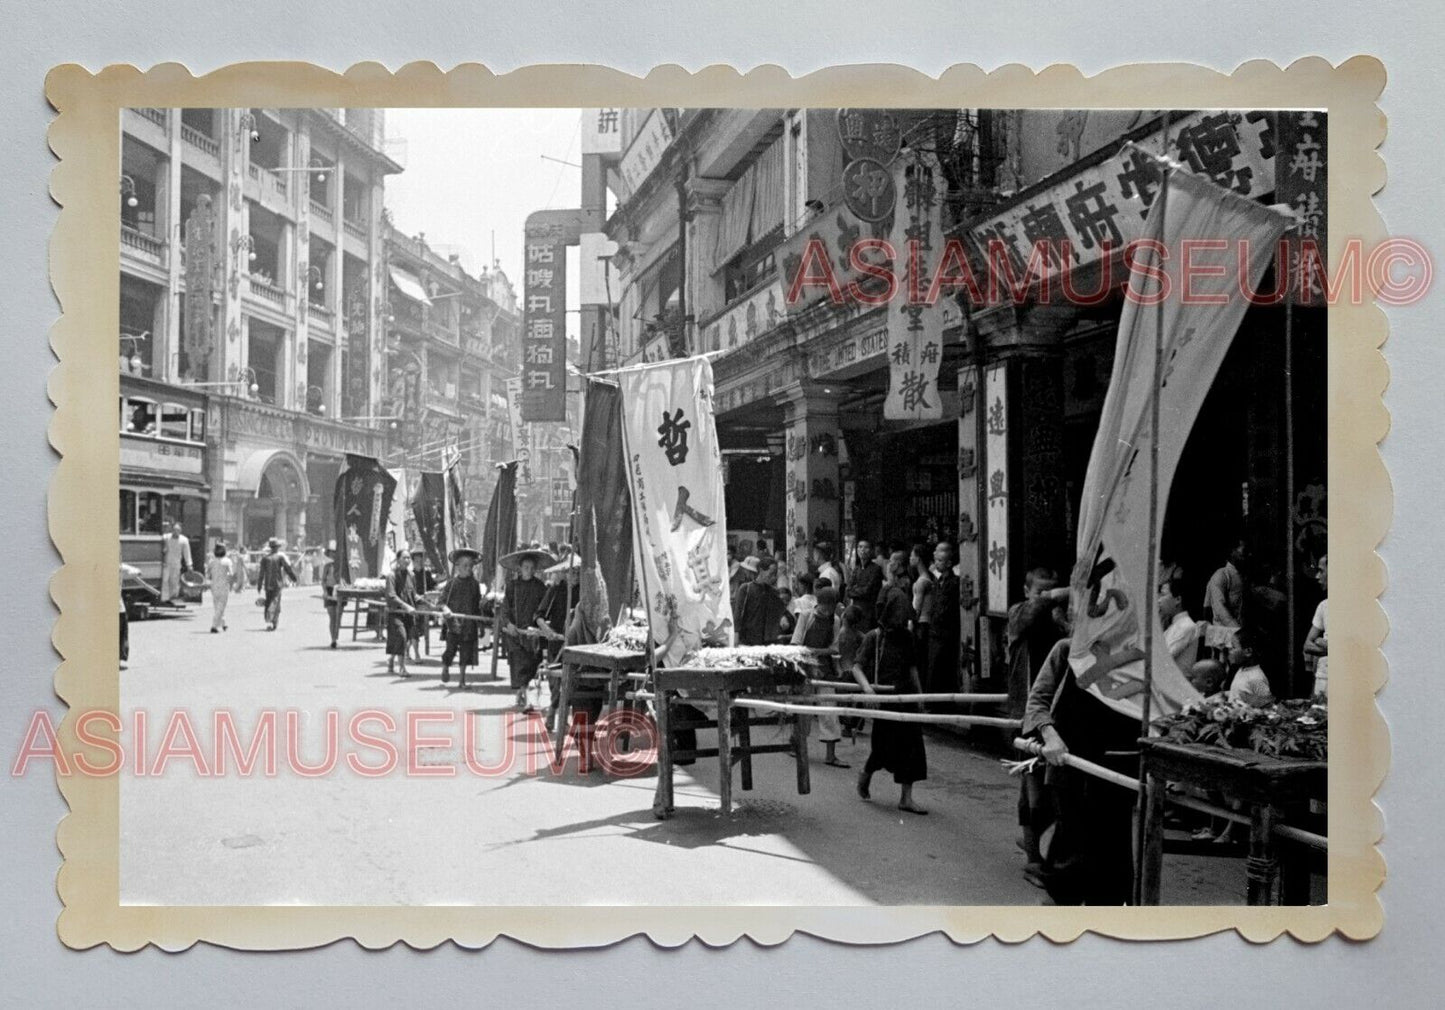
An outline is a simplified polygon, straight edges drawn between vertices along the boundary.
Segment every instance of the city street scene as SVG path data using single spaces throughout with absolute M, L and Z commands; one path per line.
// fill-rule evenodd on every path
M 120 337 L 121 903 L 147 905 L 1303 905 L 1327 902 L 1326 114 L 1312 111 L 758 108 L 406 109 L 127 108 L 121 113 Z

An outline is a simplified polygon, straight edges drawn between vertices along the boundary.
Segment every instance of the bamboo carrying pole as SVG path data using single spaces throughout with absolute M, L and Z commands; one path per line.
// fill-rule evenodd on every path
M 907 722 L 941 725 L 980 725 L 1019 729 L 1021 725 L 1020 720 L 997 717 L 965 715 L 940 715 L 917 713 L 882 711 L 868 711 L 867 718 L 884 721 Z M 858 715 L 858 710 L 841 706 L 775 702 L 745 697 L 732 699 L 732 706 L 789 714 L 810 715 Z
M 864 693 L 851 695 L 820 695 L 808 697 L 830 698 L 834 704 L 877 705 L 899 703 L 981 703 L 1000 704 L 1007 701 L 1007 695 L 951 693 L 881 694 L 876 695 Z

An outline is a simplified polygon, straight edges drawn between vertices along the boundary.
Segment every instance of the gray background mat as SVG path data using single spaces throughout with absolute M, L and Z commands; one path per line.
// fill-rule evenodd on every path
M 0 505 L 7 556 L 4 619 L 0 624 L 0 750 L 9 769 L 32 712 L 44 706 L 59 720 L 46 581 L 59 562 L 46 532 L 45 491 L 54 461 L 44 434 L 50 411 L 43 379 L 54 360 L 44 337 L 58 310 L 46 280 L 47 246 L 56 211 L 46 188 L 53 161 L 44 138 L 52 114 L 42 94 L 44 73 L 53 64 L 183 61 L 197 73 L 243 59 L 302 58 L 341 68 L 360 59 L 485 63 L 499 71 L 534 62 L 598 62 L 640 74 L 656 63 L 779 63 L 796 74 L 839 62 L 901 62 L 933 74 L 956 62 L 1047 64 L 1069 60 L 1090 73 L 1130 60 L 1189 60 L 1227 71 L 1244 60 L 1375 54 L 1391 76 L 1381 104 L 1389 120 L 1387 188 L 1378 201 L 1388 226 L 1441 254 L 1438 54 L 1445 43 L 1440 6 L 1417 0 L 1382 10 L 1320 2 L 1068 5 L 1024 0 L 1009 4 L 772 2 L 579 4 L 541 0 L 503 5 L 253 1 L 243 5 L 5 0 L 0 124 L 7 158 L 0 190 L 0 273 L 5 283 L 0 401 L 6 408 Z M 745 942 L 720 952 L 694 945 L 669 953 L 639 938 L 607 950 L 557 955 L 502 940 L 480 955 L 457 950 L 368 952 L 347 941 L 318 951 L 261 956 L 200 947 L 182 955 L 68 951 L 55 938 L 55 827 L 65 808 L 48 772 L 0 776 L 0 888 L 7 913 L 0 917 L 0 1004 L 197 1005 L 414 1005 L 423 999 L 557 1005 L 787 1004 L 911 1005 L 1014 1001 L 1044 1005 L 1134 1002 L 1194 1006 L 1420 1006 L 1433 1004 L 1444 980 L 1433 927 L 1439 919 L 1439 729 L 1445 696 L 1439 685 L 1440 502 L 1445 500 L 1439 417 L 1444 369 L 1438 291 L 1420 306 L 1391 311 L 1389 408 L 1393 427 L 1383 449 L 1396 494 L 1394 531 L 1382 549 L 1391 577 L 1384 603 L 1394 626 L 1386 648 L 1393 679 L 1380 698 L 1393 735 L 1393 771 L 1379 797 L 1386 815 L 1385 929 L 1369 944 L 1335 940 L 1313 949 L 1287 940 L 1256 948 L 1230 935 L 1153 948 L 1087 937 L 1066 948 L 1038 940 L 1012 948 L 990 942 L 962 949 L 936 936 L 893 948 L 857 949 L 800 938 L 770 950 Z

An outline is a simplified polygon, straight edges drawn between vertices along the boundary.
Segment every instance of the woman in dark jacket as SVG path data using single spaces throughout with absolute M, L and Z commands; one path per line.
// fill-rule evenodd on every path
M 907 556 L 902 552 L 895 552 L 888 564 L 889 582 L 879 595 L 879 625 L 865 635 L 852 668 L 853 676 L 866 692 L 875 693 L 874 685 L 887 685 L 902 693 L 922 693 L 918 674 L 915 643 L 909 626 L 914 616 L 909 592 L 901 587 L 907 576 Z M 869 800 L 871 776 L 878 770 L 890 770 L 901 789 L 899 810 L 917 814 L 928 813 L 913 800 L 913 785 L 927 777 L 926 757 L 921 726 L 916 723 L 874 719 L 870 754 L 858 779 L 857 790 L 861 798 Z M 906 710 L 918 712 L 919 706 L 909 705 Z
M 393 568 L 386 576 L 387 625 L 386 648 L 389 674 L 395 672 L 395 664 L 399 662 L 401 677 L 409 676 L 406 665 L 408 645 L 417 596 L 414 578 L 410 570 L 410 559 L 407 553 L 403 550 L 397 552 Z

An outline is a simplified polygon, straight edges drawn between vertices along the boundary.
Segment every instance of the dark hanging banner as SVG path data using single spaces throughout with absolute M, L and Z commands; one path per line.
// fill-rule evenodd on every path
M 586 384 L 581 450 L 577 469 L 576 510 L 577 533 L 584 569 L 596 568 L 605 590 L 610 618 L 615 622 L 629 601 L 632 570 L 633 525 L 625 460 L 622 451 L 622 400 L 619 385 L 591 379 Z
M 386 526 L 397 481 L 374 458 L 347 454 L 345 465 L 336 483 L 333 502 L 336 527 L 337 570 L 341 579 L 349 584 L 359 578 L 378 577 L 385 569 L 385 540 Z
M 448 571 L 447 558 L 448 548 L 445 510 L 446 506 L 445 496 L 446 492 L 444 476 L 439 472 L 422 472 L 411 501 L 411 506 L 420 541 L 420 547 L 425 553 L 433 572 L 442 573 Z
M 515 488 L 518 463 L 513 461 L 498 466 L 499 475 L 488 510 L 483 536 L 481 572 L 487 573 L 486 578 L 495 579 L 499 558 L 515 550 L 517 541 Z

